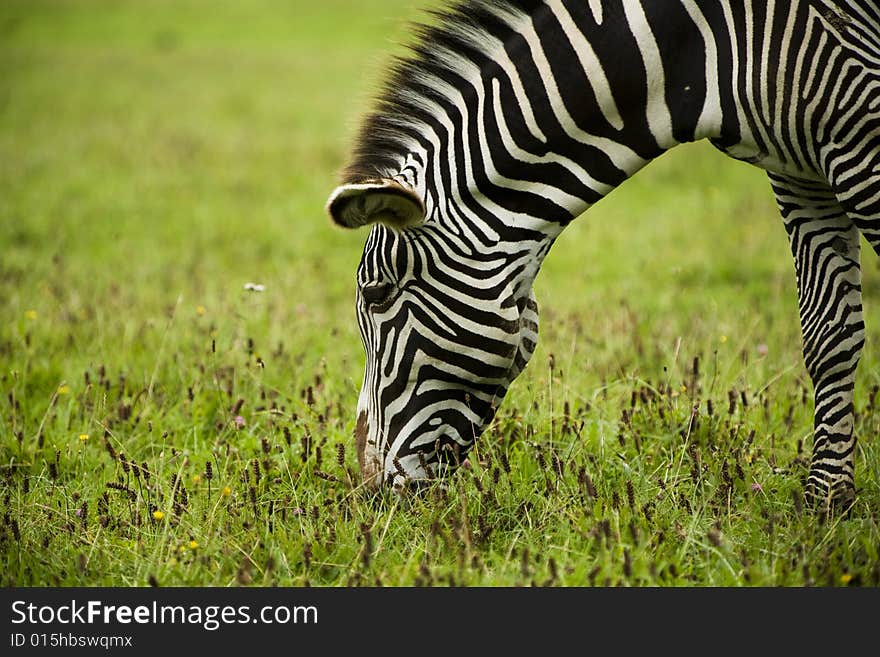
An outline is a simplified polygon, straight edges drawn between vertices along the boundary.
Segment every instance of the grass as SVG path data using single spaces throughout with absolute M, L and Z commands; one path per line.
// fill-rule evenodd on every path
M 799 498 L 810 452 L 812 398 L 802 365 L 793 268 L 783 229 L 762 171 L 725 158 L 705 144 L 682 146 L 656 161 L 565 230 L 535 285 L 543 317 L 540 347 L 469 460 L 470 467 L 423 498 L 367 498 L 359 487 L 351 430 L 364 361 L 353 313 L 354 273 L 365 235 L 336 230 L 322 210 L 388 56 L 419 13 L 410 2 L 328 0 L 308 7 L 266 0 L 245 3 L 9 0 L 0 5 L 0 340 L 2 521 L 0 535 L 3 586 L 455 585 L 826 586 L 880 584 L 880 458 L 875 407 L 880 372 L 874 329 L 880 325 L 880 274 L 875 254 L 863 249 L 866 320 L 870 329 L 857 383 L 857 501 L 849 516 L 822 519 L 802 508 Z M 262 293 L 244 289 L 248 281 L 266 286 Z

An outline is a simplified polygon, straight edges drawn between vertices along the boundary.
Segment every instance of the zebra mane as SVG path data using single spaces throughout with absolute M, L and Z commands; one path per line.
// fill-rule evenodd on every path
M 437 102 L 449 97 L 442 92 L 462 78 L 460 61 L 487 62 L 486 41 L 495 41 L 511 32 L 510 24 L 528 14 L 542 2 L 531 0 L 520 2 L 509 0 L 457 0 L 448 7 L 425 12 L 436 21 L 432 24 L 418 23 L 412 26 L 413 42 L 406 45 L 408 54 L 394 58 L 370 110 L 362 122 L 354 144 L 352 157 L 341 176 L 343 184 L 391 176 L 399 171 L 419 126 L 431 121 L 436 115 Z

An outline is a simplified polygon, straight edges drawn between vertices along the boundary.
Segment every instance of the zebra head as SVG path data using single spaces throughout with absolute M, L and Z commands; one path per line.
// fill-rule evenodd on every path
M 370 489 L 389 482 L 399 491 L 409 484 L 443 476 L 459 465 L 492 418 L 508 387 L 529 360 L 537 344 L 538 314 L 531 286 L 536 273 L 532 251 L 522 242 L 496 241 L 492 247 L 478 249 L 436 213 L 428 221 L 425 203 L 410 187 L 392 180 L 379 179 L 344 185 L 333 191 L 326 208 L 335 223 L 348 229 L 372 224 L 357 274 L 356 311 L 366 357 L 365 375 L 358 402 L 355 438 L 362 479 Z

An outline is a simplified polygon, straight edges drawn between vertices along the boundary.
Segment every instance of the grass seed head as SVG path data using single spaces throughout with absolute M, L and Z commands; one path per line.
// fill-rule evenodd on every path
M 360 528 L 362 536 L 363 544 L 362 560 L 364 568 L 369 568 L 372 550 L 372 543 L 371 528 L 368 523 L 361 523 Z
M 408 475 L 397 457 L 396 456 L 392 458 L 392 463 L 395 469 L 399 475 L 405 479 L 408 479 Z

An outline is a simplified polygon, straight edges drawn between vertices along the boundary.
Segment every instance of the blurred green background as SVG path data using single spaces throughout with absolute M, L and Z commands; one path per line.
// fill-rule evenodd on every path
M 143 319 L 156 319 L 180 301 L 189 315 L 200 306 L 214 314 L 225 303 L 248 317 L 258 312 L 258 332 L 267 316 L 284 316 L 283 336 L 288 342 L 320 340 L 329 325 L 344 331 L 352 355 L 360 349 L 350 314 L 353 276 L 363 235 L 345 235 L 331 228 L 322 208 L 377 73 L 380 57 L 413 13 L 386 2 L 206 2 L 27 1 L 0 5 L 0 231 L 4 325 L 21 320 L 30 309 L 60 332 L 71 323 L 86 322 L 89 329 L 41 350 L 58 380 L 115 354 L 120 345 L 136 360 L 142 345 L 148 357 L 157 345 Z M 249 307 L 242 289 L 249 280 L 266 285 L 269 293 Z

